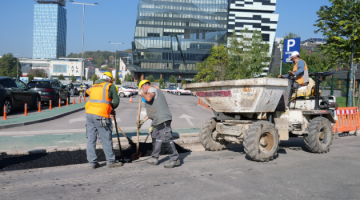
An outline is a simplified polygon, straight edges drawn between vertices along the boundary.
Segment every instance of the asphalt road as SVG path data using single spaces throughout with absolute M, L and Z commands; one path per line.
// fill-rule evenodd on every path
M 165 95 L 171 112 L 173 116 L 172 127 L 177 129 L 190 128 L 200 128 L 203 122 L 214 115 L 210 112 L 197 106 L 198 100 L 196 97 L 187 95 L 179 96 L 166 93 Z M 61 130 L 65 133 L 71 133 L 85 130 L 86 118 L 85 111 L 81 111 L 55 120 L 42 123 L 6 129 L 1 131 L 8 132 L 30 131 L 32 135 L 38 131 L 52 133 L 53 129 L 57 131 Z M 124 131 L 129 130 L 136 130 L 136 125 L 139 99 L 139 95 L 133 96 L 133 103 L 129 103 L 130 98 L 121 98 L 119 107 L 116 109 L 117 117 L 117 123 Z M 150 120 L 143 125 L 142 129 L 148 129 L 151 124 Z M 145 116 L 145 108 L 142 108 L 141 118 Z M 15 113 L 18 115 L 21 113 Z
M 86 164 L 48 168 L 14 171 L 0 171 L 0 199 L 132 199 L 136 200 L 143 199 L 272 199 L 327 199 L 360 199 L 360 157 L 359 153 L 360 147 L 360 137 L 346 136 L 334 141 L 329 153 L 323 154 L 312 154 L 301 149 L 304 145 L 303 140 L 297 139 L 283 143 L 279 151 L 279 157 L 273 161 L 265 163 L 252 162 L 246 159 L 242 148 L 232 149 L 216 152 L 194 152 L 181 154 L 181 166 L 173 169 L 164 169 L 163 165 L 165 160 L 163 156 L 159 166 L 151 166 L 144 163 L 145 158 L 131 164 L 125 164 L 122 168 L 108 169 L 103 166 L 95 170 L 88 170 Z

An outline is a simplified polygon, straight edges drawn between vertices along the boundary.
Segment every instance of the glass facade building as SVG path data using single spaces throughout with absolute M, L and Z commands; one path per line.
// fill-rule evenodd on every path
M 134 41 L 132 44 L 133 54 L 133 64 L 128 67 L 135 75 L 135 79 L 142 79 L 152 74 L 155 79 L 164 78 L 166 82 L 172 74 L 179 78 L 188 78 L 192 79 L 196 73 L 196 63 L 203 61 L 208 57 L 210 49 L 215 45 L 222 44 L 226 46 L 227 42 L 228 6 L 228 0 L 140 0 L 138 7 L 138 13 L 135 30 Z
M 54 1 L 38 1 L 39 4 L 34 4 L 34 18 L 33 41 L 33 58 L 44 58 L 48 59 L 50 58 L 54 59 L 55 58 L 66 57 L 66 44 L 67 22 L 66 15 L 67 11 L 62 4 L 54 3 Z

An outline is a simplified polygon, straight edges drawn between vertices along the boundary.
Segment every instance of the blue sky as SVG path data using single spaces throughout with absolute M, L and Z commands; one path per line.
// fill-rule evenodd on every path
M 115 45 L 110 45 L 108 41 L 117 42 L 124 42 L 124 45 L 118 45 L 118 50 L 123 50 L 131 48 L 131 43 L 133 39 L 137 13 L 137 7 L 139 0 L 76 0 L 79 2 L 92 3 L 96 2 L 100 4 L 96 6 L 87 6 L 85 14 L 85 40 L 84 51 L 93 51 L 102 50 L 115 51 Z M 12 53 L 21 54 L 25 57 L 32 57 L 33 29 L 33 13 L 35 0 L 1 0 L 0 13 L 0 55 L 7 53 Z M 321 34 L 314 34 L 315 27 L 313 25 L 317 19 L 316 11 L 323 5 L 329 5 L 329 0 L 277 0 L 277 9 L 275 13 L 280 14 L 276 37 L 283 37 L 286 33 L 293 32 L 301 36 L 302 40 L 312 37 L 322 37 Z M 72 4 L 67 1 L 67 21 L 68 25 L 67 40 L 67 54 L 81 52 L 82 20 L 82 6 Z

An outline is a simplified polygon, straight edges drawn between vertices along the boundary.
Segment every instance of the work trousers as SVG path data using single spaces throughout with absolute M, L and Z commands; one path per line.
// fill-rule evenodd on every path
M 103 117 L 91 114 L 87 114 L 86 117 L 87 123 L 86 127 L 87 145 L 86 154 L 87 152 L 87 159 L 90 165 L 94 165 L 98 162 L 97 160 L 96 149 L 97 133 L 100 136 L 105 156 L 106 156 L 107 164 L 110 164 L 115 163 L 115 155 L 113 151 L 112 134 L 112 123 L 110 119 L 111 118 L 106 118 L 107 126 L 105 127 L 101 125 L 100 120 Z
M 154 138 L 156 139 L 155 146 L 151 155 L 152 157 L 159 158 L 161 150 L 162 144 L 165 142 L 169 142 L 170 145 L 173 153 L 170 156 L 170 160 L 176 161 L 178 159 L 179 155 L 177 151 L 174 143 L 172 139 L 172 132 L 171 125 L 171 121 L 167 121 L 169 122 L 164 122 L 162 126 L 154 126 L 154 128 L 152 134 L 152 138 Z

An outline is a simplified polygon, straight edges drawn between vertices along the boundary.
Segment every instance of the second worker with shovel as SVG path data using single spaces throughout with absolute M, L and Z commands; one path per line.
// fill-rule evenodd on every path
M 172 139 L 172 131 L 171 126 L 172 116 L 170 111 L 165 97 L 161 90 L 151 85 L 150 81 L 146 80 L 142 80 L 139 85 L 139 93 L 145 100 L 145 104 L 147 115 L 144 119 L 139 122 L 138 127 L 139 129 L 147 119 L 151 119 L 153 122 L 153 127 L 152 138 L 156 139 L 155 147 L 152 152 L 151 157 L 148 161 L 146 161 L 147 164 L 158 165 L 158 159 L 160 155 L 162 144 L 168 141 L 172 149 L 172 153 L 170 156 L 170 161 L 163 166 L 166 168 L 172 168 L 176 166 L 180 165 L 179 156 L 174 143 Z

